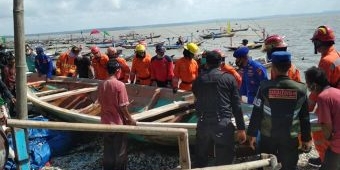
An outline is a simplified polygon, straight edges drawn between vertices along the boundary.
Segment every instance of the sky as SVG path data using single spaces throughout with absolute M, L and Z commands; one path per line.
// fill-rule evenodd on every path
M 70 31 L 98 28 L 104 28 L 147 25 L 173 23 L 191 22 L 203 20 L 218 19 L 242 19 L 266 16 L 312 13 L 318 13 L 328 11 L 338 11 L 340 6 L 340 0 L 24 0 L 24 22 L 25 34 L 31 34 Z M 5 35 L 14 35 L 13 22 L 13 0 L 0 0 L 0 36 Z

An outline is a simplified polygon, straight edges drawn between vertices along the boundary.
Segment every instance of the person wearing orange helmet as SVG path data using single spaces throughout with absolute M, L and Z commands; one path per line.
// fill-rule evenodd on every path
M 287 45 L 284 41 L 284 37 L 283 37 L 279 35 L 275 34 L 266 38 L 263 45 L 262 50 L 262 51 L 267 53 L 267 60 L 270 61 L 271 61 L 271 54 L 276 51 L 287 51 Z M 288 77 L 298 82 L 301 82 L 301 78 L 299 69 L 293 64 L 291 64 L 291 66 L 289 70 L 288 71 Z M 271 69 L 271 79 L 275 79 L 277 76 Z
M 321 69 L 325 72 L 327 79 L 332 87 L 340 89 L 340 55 L 335 48 L 334 43 L 335 45 L 335 35 L 333 30 L 329 26 L 323 25 L 317 28 L 314 33 L 311 39 L 313 43 L 314 47 L 314 54 L 320 53 L 321 57 L 318 66 Z M 321 164 L 324 160 L 325 153 L 329 145 L 329 143 L 325 138 L 322 131 L 313 132 L 313 138 L 315 142 L 315 147 L 319 154 L 319 158 L 310 158 L 308 162 L 311 165 L 317 166 L 321 166 Z M 312 111 L 315 109 L 316 103 L 318 97 L 317 93 L 311 92 L 309 99 L 309 110 Z
M 176 93 L 178 89 L 178 88 L 182 90 L 191 90 L 192 86 L 192 82 L 196 79 L 198 75 L 199 69 L 197 62 L 193 58 L 197 55 L 199 51 L 199 47 L 194 43 L 189 43 L 185 45 L 184 46 L 183 57 L 176 61 L 174 69 L 174 77 L 172 81 L 173 92 Z
M 138 44 L 135 49 L 135 55 L 133 59 L 131 68 L 130 77 L 130 83 L 134 83 L 142 85 L 151 85 L 151 72 L 150 68 L 151 62 L 151 55 L 147 53 L 146 54 L 146 49 L 145 45 L 141 44 Z
M 92 64 L 94 71 L 95 75 L 95 79 L 104 80 L 106 80 L 109 76 L 108 71 L 107 73 L 107 68 L 106 66 L 109 60 L 108 56 L 105 54 L 100 52 L 100 51 L 99 47 L 95 46 L 92 46 L 91 48 L 91 52 L 94 57 L 92 59 Z
M 76 66 L 74 62 L 80 53 L 80 49 L 78 47 L 74 46 L 68 51 L 61 54 L 58 59 L 56 63 L 56 75 L 58 76 L 62 76 L 75 77 L 76 75 Z
M 110 60 L 117 60 L 121 67 L 121 71 L 122 71 L 118 79 L 119 80 L 125 83 L 128 83 L 130 73 L 130 69 L 125 59 L 119 56 L 119 51 L 114 47 L 109 47 L 107 50 L 107 54 Z

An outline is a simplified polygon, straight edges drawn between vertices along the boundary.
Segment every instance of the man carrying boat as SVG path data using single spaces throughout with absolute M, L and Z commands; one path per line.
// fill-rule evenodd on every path
M 118 60 L 116 61 L 120 64 L 122 73 L 121 73 L 119 78 L 117 79 L 125 83 L 128 83 L 129 79 L 130 71 L 130 69 L 125 59 L 124 58 L 119 56 L 118 50 L 114 47 L 109 47 L 107 50 L 107 54 L 109 58 L 109 59 L 113 59 Z
M 110 60 L 107 64 L 107 71 L 109 75 L 108 79 L 104 81 L 99 83 L 98 88 L 98 101 L 101 106 L 101 121 L 103 124 L 120 125 L 136 125 L 136 121 L 132 118 L 128 110 L 129 101 L 125 85 L 124 83 L 118 80 L 119 74 L 121 74 L 121 68 L 119 64 L 116 60 Z M 121 133 L 105 133 L 104 138 L 104 149 L 103 170 L 123 170 L 127 169 L 127 134 Z
M 327 79 L 332 87 L 340 89 L 340 56 L 339 52 L 335 48 L 335 35 L 333 30 L 329 26 L 323 25 L 317 28 L 314 33 L 311 39 L 314 45 L 314 50 L 315 54 L 320 53 L 321 57 L 318 66 L 321 69 L 326 73 Z M 315 147 L 319 154 L 319 158 L 309 158 L 309 164 L 319 167 L 324 159 L 325 152 L 329 145 L 329 142 L 326 140 L 321 131 L 313 132 L 313 138 L 315 142 Z M 317 94 L 311 91 L 309 98 L 309 110 L 312 111 L 315 109 Z
M 74 63 L 76 58 L 77 58 L 80 53 L 80 49 L 78 47 L 74 46 L 70 50 L 61 54 L 58 58 L 56 62 L 56 75 L 59 76 L 75 77 L 76 75 L 76 68 L 77 70 L 75 63 Z
M 314 66 L 308 69 L 305 73 L 306 82 L 308 87 L 310 91 L 317 94 L 317 108 L 315 112 L 318 117 L 318 123 L 321 125 L 322 133 L 329 144 L 326 150 L 320 170 L 340 170 L 340 97 L 340 90 L 336 88 L 330 86 L 325 73 L 323 70 Z
M 193 83 L 192 90 L 196 99 L 195 103 L 195 107 L 198 118 L 196 137 L 196 159 L 194 163 L 194 167 L 206 167 L 208 164 L 208 154 L 211 147 L 213 144 L 215 146 L 216 158 L 215 164 L 216 166 L 220 165 L 231 164 L 235 155 L 234 146 L 235 148 L 234 135 L 236 130 L 231 120 L 233 116 L 235 117 L 237 126 L 237 140 L 241 143 L 246 142 L 245 125 L 241 108 L 240 97 L 238 91 L 237 83 L 234 77 L 228 73 L 223 72 L 219 69 L 221 61 L 219 53 L 212 51 L 208 51 L 206 54 L 206 66 L 204 69 Z
M 309 118 L 307 95 L 307 89 L 304 84 L 291 80 L 288 76 L 288 71 L 291 66 L 291 53 L 284 51 L 279 51 L 272 54 L 272 70 L 276 73 L 277 78 L 273 80 L 265 80 L 261 82 L 253 104 L 254 105 L 247 133 L 250 137 L 250 146 L 255 150 L 255 142 L 259 132 L 260 132 L 260 143 L 256 144 L 259 152 L 264 153 L 275 154 L 280 162 L 282 166 L 281 170 L 292 170 L 296 169 L 298 160 L 299 146 L 298 134 L 301 133 L 301 137 L 302 143 L 301 150 L 308 153 L 312 146 L 311 135 L 311 130 Z
M 151 85 L 151 72 L 150 68 L 151 62 L 151 58 L 150 54 L 146 53 L 146 49 L 145 45 L 142 44 L 138 44 L 135 49 L 135 56 L 133 59 L 131 68 L 130 79 L 130 83 L 133 83 L 143 85 Z
M 165 55 L 166 48 L 162 45 L 164 44 L 158 44 L 156 45 L 156 49 L 155 51 L 157 55 L 153 57 L 152 56 L 150 69 L 151 71 L 151 79 L 152 81 L 157 83 L 157 87 L 172 87 L 171 82 L 173 78 L 174 74 L 173 69 L 174 69 L 174 65 L 171 57 L 167 55 Z
M 92 64 L 94 71 L 95 75 L 95 79 L 104 80 L 106 80 L 109 76 L 108 72 L 107 71 L 107 64 L 109 60 L 108 56 L 105 54 L 100 52 L 100 51 L 99 47 L 95 46 L 92 46 L 91 48 L 91 52 L 94 57 L 92 59 Z
M 199 68 L 197 62 L 193 58 L 197 55 L 199 51 L 199 47 L 194 43 L 189 43 L 185 45 L 184 46 L 183 57 L 176 61 L 174 69 L 174 77 L 172 81 L 172 85 L 174 93 L 176 93 L 178 89 L 178 88 L 182 90 L 191 90 L 193 81 L 197 78 L 198 74 L 198 70 Z
M 252 104 L 257 91 L 259 87 L 261 81 L 266 80 L 268 80 L 267 72 L 265 67 L 260 63 L 251 59 L 248 55 L 249 51 L 248 47 L 239 47 L 233 54 L 233 55 L 236 59 L 235 63 L 239 68 L 239 74 L 242 75 L 242 83 L 240 89 L 240 96 L 245 95 L 247 98 L 247 102 L 248 104 Z
M 287 51 L 287 45 L 284 41 L 284 39 L 282 36 L 275 34 L 266 38 L 263 45 L 262 50 L 264 52 L 266 52 L 268 62 L 272 61 L 271 60 L 271 54 L 276 51 Z M 301 82 L 300 72 L 298 68 L 295 65 L 291 64 L 291 66 L 288 71 L 288 77 L 289 77 L 293 80 L 298 81 L 296 82 Z M 275 79 L 276 78 L 276 74 L 271 70 L 271 79 Z

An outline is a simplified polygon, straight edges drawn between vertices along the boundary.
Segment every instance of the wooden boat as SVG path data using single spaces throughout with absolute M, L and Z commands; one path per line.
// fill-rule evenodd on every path
M 251 43 L 247 44 L 247 46 L 250 50 L 259 49 L 263 46 L 262 45 L 261 43 Z M 240 46 L 224 46 L 224 48 L 226 48 L 230 51 L 234 51 L 238 49 Z
M 213 39 L 217 38 L 228 37 L 232 37 L 236 34 L 234 33 L 213 33 L 213 32 L 209 34 L 204 34 L 199 36 L 204 39 L 209 39 L 213 38 Z
M 100 123 L 100 106 L 97 101 L 97 86 L 100 80 L 82 79 L 76 80 L 72 78 L 60 77 L 55 77 L 51 80 L 47 82 L 39 77 L 35 74 L 29 74 L 27 78 L 28 82 L 28 90 L 27 94 L 28 100 L 32 102 L 32 104 L 45 113 L 47 117 L 52 117 L 56 119 L 71 122 L 96 123 Z M 172 89 L 154 87 L 131 84 L 127 84 L 126 86 L 130 101 L 129 110 L 133 115 L 134 118 L 139 121 L 154 121 L 181 111 L 187 110 L 189 108 L 193 105 L 193 93 L 181 91 L 173 95 Z

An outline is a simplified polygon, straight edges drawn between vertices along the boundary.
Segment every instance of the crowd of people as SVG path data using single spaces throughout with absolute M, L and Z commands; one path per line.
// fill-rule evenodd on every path
M 329 26 L 320 26 L 315 31 L 311 40 L 314 46 L 315 55 L 320 52 L 321 56 L 318 66 L 309 68 L 305 73 L 306 83 L 302 82 L 299 69 L 292 62 L 292 55 L 288 50 L 283 36 L 277 35 L 268 36 L 265 40 L 262 49 L 271 63 L 271 76 L 267 76 L 267 70 L 262 64 L 252 59 L 246 46 L 241 46 L 232 54 L 235 59 L 236 68 L 224 62 L 226 57 L 220 49 L 209 50 L 202 52 L 201 58 L 197 60 L 200 49 L 195 43 L 188 43 L 184 45 L 183 56 L 174 62 L 172 58 L 166 54 L 166 50 L 161 43 L 155 47 L 156 56 L 151 57 L 145 44 L 136 45 L 134 57 L 130 68 L 124 58 L 120 57 L 122 50 L 110 46 L 105 53 L 96 46 L 91 47 L 91 57 L 81 56 L 82 47 L 74 47 L 59 56 L 54 70 L 52 61 L 44 52 L 43 48 L 38 47 L 34 50 L 27 46 L 26 51 L 28 70 L 32 72 L 36 72 L 41 76 L 45 76 L 47 81 L 52 78 L 52 75 L 85 78 L 92 78 L 102 80 L 98 86 L 98 101 L 101 106 L 101 122 L 105 124 L 136 125 L 127 108 L 129 101 L 125 87 L 125 83 L 171 88 L 175 94 L 179 90 L 192 91 L 195 97 L 195 107 L 198 120 L 197 125 L 194 167 L 207 167 L 209 160 L 208 155 L 214 147 L 215 160 L 213 165 L 221 165 L 232 164 L 235 156 L 235 131 L 237 142 L 244 143 L 248 140 L 249 146 L 259 153 L 269 153 L 277 156 L 283 170 L 289 170 L 296 169 L 299 151 L 310 152 L 313 138 L 320 158 L 309 159 L 309 163 L 319 167 L 323 170 L 340 170 L 340 125 L 339 121 L 340 111 L 340 55 L 334 47 L 335 41 L 334 31 Z M 126 169 L 127 153 L 126 147 L 127 143 L 125 134 L 117 133 L 105 134 L 104 141 L 104 169 Z M 6 64 L 1 67 L 2 78 L 0 82 L 2 94 L 15 105 L 15 59 L 9 57 Z M 245 102 L 254 106 L 250 120 L 249 127 L 246 129 L 241 106 L 243 96 L 247 98 Z M 318 115 L 319 131 L 311 132 L 311 124 L 309 120 L 309 114 L 312 110 Z M 230 121 L 233 116 L 236 121 L 236 126 Z M 312 94 L 307 94 L 308 89 Z

